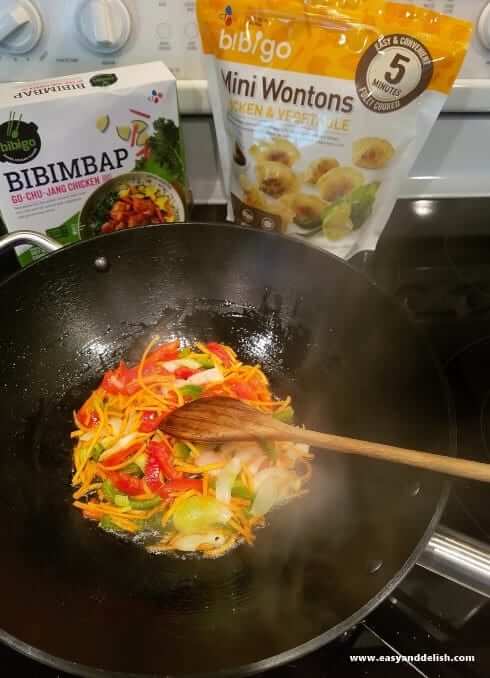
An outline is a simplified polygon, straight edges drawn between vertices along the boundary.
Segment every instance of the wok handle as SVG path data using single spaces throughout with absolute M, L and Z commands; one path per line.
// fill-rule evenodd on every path
M 353 454 L 416 467 L 456 477 L 461 477 L 490 483 L 490 464 L 432 453 L 395 447 L 389 445 L 305 430 L 284 425 L 279 422 L 275 422 L 276 439 L 287 439 L 310 444 L 314 446 L 342 453 Z
M 418 565 L 486 597 L 490 599 L 490 546 L 446 527 L 440 524 L 419 560 Z
M 29 231 L 18 231 L 10 233 L 0 238 L 0 254 L 21 245 L 26 245 L 37 246 L 48 252 L 54 252 L 62 248 L 62 245 L 53 239 L 49 237 L 33 231 Z

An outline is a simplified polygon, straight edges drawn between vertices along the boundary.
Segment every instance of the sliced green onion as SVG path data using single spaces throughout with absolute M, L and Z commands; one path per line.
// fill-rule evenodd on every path
M 127 495 L 120 494 L 116 494 L 114 498 L 114 501 L 115 505 L 121 508 L 130 508 L 131 506 L 129 498 Z

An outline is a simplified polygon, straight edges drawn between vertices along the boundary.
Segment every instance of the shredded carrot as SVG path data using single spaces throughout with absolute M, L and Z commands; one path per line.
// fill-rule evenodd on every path
M 192 474 L 196 474 L 203 473 L 216 470 L 223 468 L 226 464 L 226 460 L 219 462 L 201 466 L 196 466 L 189 464 L 181 462 L 177 460 L 176 464 L 180 470 L 186 473 Z
M 252 475 L 249 470 L 247 465 L 244 464 L 242 468 L 242 475 L 244 484 L 246 485 L 249 490 L 253 490 L 254 488 L 254 481 Z
M 247 499 L 236 497 L 232 497 L 231 502 L 232 506 L 241 507 L 249 507 L 251 503 L 249 499 Z

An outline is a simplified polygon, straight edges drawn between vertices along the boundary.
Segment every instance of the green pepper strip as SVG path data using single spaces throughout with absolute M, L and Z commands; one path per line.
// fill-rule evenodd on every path
M 160 497 L 153 498 L 142 500 L 138 500 L 130 499 L 130 505 L 132 509 L 139 510 L 149 510 L 159 505 L 162 501 Z

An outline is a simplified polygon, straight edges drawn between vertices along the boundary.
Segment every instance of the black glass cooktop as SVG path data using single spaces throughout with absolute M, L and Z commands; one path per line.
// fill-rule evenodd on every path
M 354 263 L 364 268 L 380 286 L 396 296 L 432 341 L 450 383 L 457 421 L 459 455 L 490 462 L 490 199 L 400 200 L 373 256 L 358 256 Z M 490 674 L 490 608 L 487 598 L 416 566 L 398 589 L 359 625 L 339 640 L 306 657 L 268 672 L 269 678 L 390 678 L 424 676 L 428 678 L 488 678 Z M 446 526 L 490 544 L 490 485 L 456 481 L 442 521 Z M 49 678 L 64 674 L 38 664 L 0 644 L 1 675 Z M 7 255 L 0 258 L 0 279 L 16 269 L 15 259 Z M 225 218 L 218 210 L 211 213 L 196 213 L 194 218 L 216 220 Z

